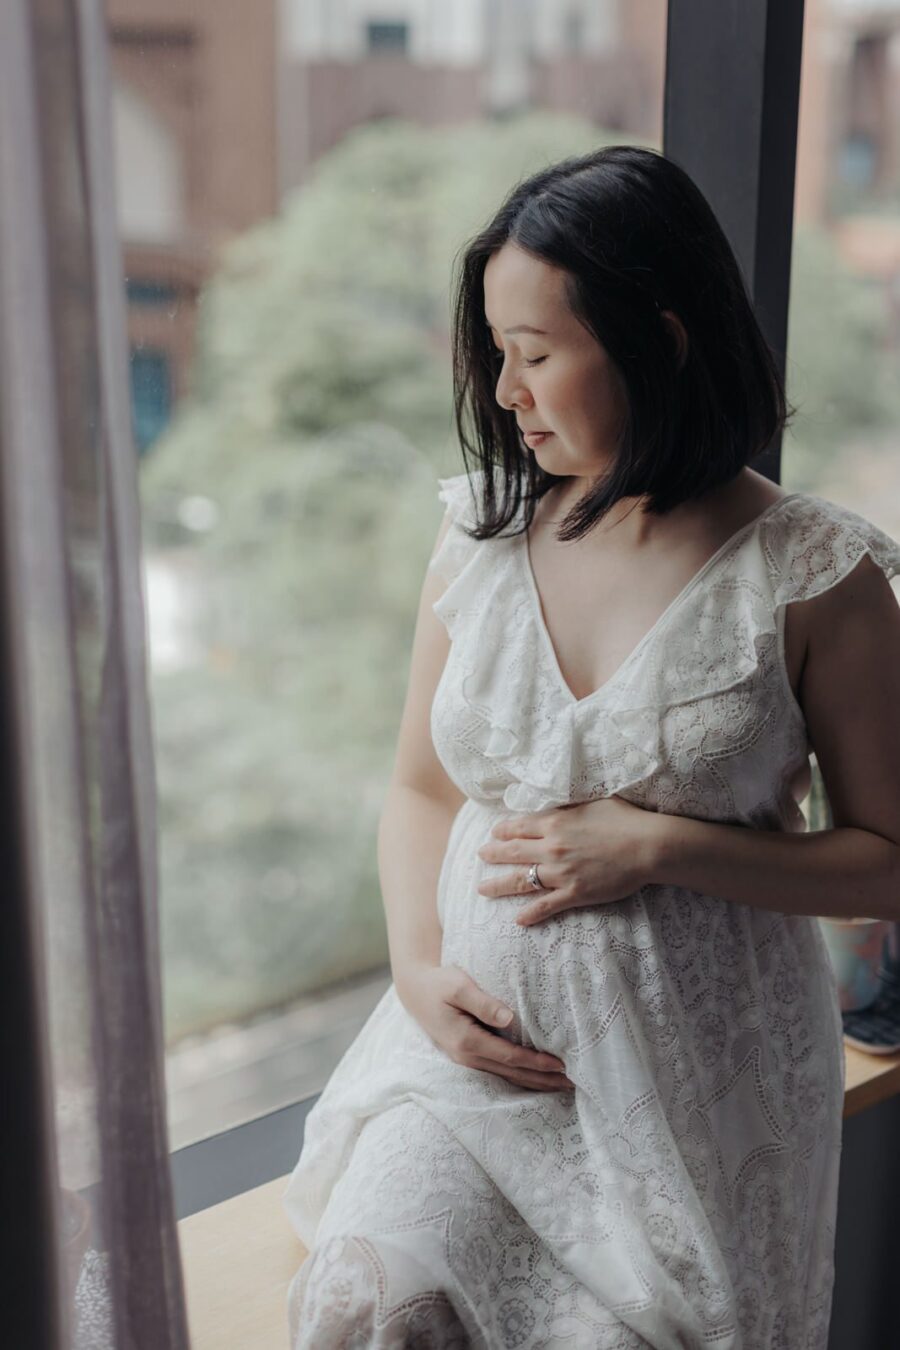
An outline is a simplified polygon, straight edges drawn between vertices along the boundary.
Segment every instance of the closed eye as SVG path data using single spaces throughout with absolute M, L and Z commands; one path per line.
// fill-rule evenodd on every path
M 529 367 L 537 366 L 547 359 L 545 355 L 534 359 L 523 359 L 523 363 Z M 498 361 L 502 361 L 505 354 L 503 349 L 494 347 L 491 351 L 491 356 Z

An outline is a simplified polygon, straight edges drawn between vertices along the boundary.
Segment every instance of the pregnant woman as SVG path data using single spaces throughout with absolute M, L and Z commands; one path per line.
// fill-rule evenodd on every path
M 900 916 L 900 610 L 888 579 L 900 570 L 900 545 L 860 515 L 814 495 L 784 491 L 748 466 L 792 415 L 731 250 L 707 202 L 682 169 L 656 152 L 620 145 L 550 167 L 519 185 L 464 254 L 457 295 L 454 361 L 458 428 L 469 472 L 440 482 L 446 510 L 422 592 L 396 760 L 379 828 L 378 854 L 394 981 L 335 1070 L 306 1122 L 304 1145 L 283 1202 L 310 1255 L 291 1282 L 288 1311 L 294 1349 L 498 1347 L 585 1350 L 825 1350 L 829 1320 L 843 1099 L 842 1031 L 835 984 L 815 915 Z M 813 749 L 823 772 L 836 828 L 808 835 L 800 809 Z

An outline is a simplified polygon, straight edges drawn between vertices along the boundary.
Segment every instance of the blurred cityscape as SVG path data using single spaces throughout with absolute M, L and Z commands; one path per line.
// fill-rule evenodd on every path
M 572 113 L 626 137 L 660 139 L 665 53 L 666 0 L 391 0 L 253 0 L 106 0 L 115 80 L 115 119 L 121 229 L 125 246 L 136 436 L 142 450 L 152 443 L 189 387 L 198 294 L 226 241 L 276 212 L 286 196 L 302 185 L 315 163 L 357 126 L 393 116 L 430 128 L 533 109 Z M 848 266 L 883 285 L 894 345 L 900 344 L 900 4 L 889 0 L 806 0 L 805 49 L 795 196 L 797 221 L 828 225 Z

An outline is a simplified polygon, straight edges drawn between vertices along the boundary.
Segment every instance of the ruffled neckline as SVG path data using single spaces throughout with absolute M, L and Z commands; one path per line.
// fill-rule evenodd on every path
M 574 709 L 590 704 L 624 676 L 665 623 L 730 550 L 741 543 L 758 526 L 786 503 L 803 495 L 797 491 L 785 495 L 772 502 L 761 513 L 732 533 L 686 583 L 611 675 L 592 692 L 579 698 L 575 696 L 563 674 L 558 656 L 545 621 L 542 603 L 531 563 L 527 531 L 515 537 L 515 549 L 520 561 L 533 612 L 533 619 L 560 693 Z
M 738 722 L 746 706 L 748 684 L 760 671 L 779 680 L 800 753 L 807 737 L 805 719 L 779 666 L 778 635 L 784 606 L 833 585 L 867 551 L 890 573 L 900 572 L 900 546 L 855 513 L 803 492 L 787 493 L 731 535 L 686 584 L 609 679 L 590 694 L 578 700 L 564 682 L 543 620 L 533 576 L 527 575 L 524 533 L 473 541 L 461 527 L 474 524 L 473 483 L 464 475 L 441 481 L 441 499 L 450 507 L 454 523 L 432 564 L 450 583 L 432 608 L 452 637 L 452 651 L 442 679 L 457 690 L 456 739 L 463 716 L 466 751 L 494 764 L 490 778 L 508 810 L 538 810 L 591 796 L 644 790 L 665 764 L 664 713 L 679 706 L 715 699 L 728 725 Z M 680 747 L 685 752 L 708 735 L 701 715 Z M 767 717 L 778 716 L 774 703 Z

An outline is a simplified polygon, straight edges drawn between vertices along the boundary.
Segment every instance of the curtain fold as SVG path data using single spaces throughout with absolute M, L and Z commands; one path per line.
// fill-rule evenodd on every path
M 9 1106 L 3 1117 L 4 1209 L 18 1252 L 3 1310 L 3 1342 L 39 1350 L 186 1350 L 188 1342 L 167 1141 L 158 929 L 155 794 L 141 575 L 137 459 L 131 436 L 123 271 L 115 208 L 109 74 L 104 15 L 99 0 L 4 0 L 0 7 L 0 714 L 7 893 L 1 929 L 6 1022 L 0 1060 Z

